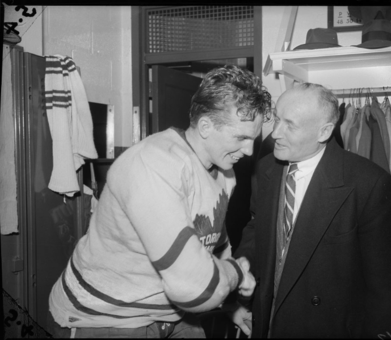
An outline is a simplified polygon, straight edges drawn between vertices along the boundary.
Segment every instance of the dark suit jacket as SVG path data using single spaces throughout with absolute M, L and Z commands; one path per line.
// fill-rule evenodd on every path
M 276 305 L 271 337 L 299 337 L 322 338 L 376 337 L 391 331 L 391 176 L 378 166 L 364 158 L 344 150 L 333 139 L 328 145 L 313 175 L 299 212 L 276 299 Z M 268 333 L 273 294 L 276 251 L 276 223 L 279 193 L 284 163 L 277 161 L 272 153 L 257 162 L 252 188 L 251 209 L 253 218 L 244 229 L 241 243 L 234 257 L 246 256 L 250 260 L 252 272 L 258 282 L 253 298 L 253 338 L 266 337 Z

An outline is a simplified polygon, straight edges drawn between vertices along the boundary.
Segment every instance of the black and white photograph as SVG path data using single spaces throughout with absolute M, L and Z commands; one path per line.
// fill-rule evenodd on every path
M 273 2 L 213 4 L 109 1 L 95 2 L 57 1 L 53 3 L 6 0 L 0 1 L 3 30 L 1 81 L 0 142 L 0 194 L 2 339 L 97 338 L 230 338 L 391 339 L 391 100 L 391 5 L 387 2 L 377 0 L 364 4 L 358 0 L 342 5 Z

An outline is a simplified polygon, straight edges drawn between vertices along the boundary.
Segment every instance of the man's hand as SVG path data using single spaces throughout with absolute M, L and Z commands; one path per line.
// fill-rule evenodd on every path
M 239 257 L 241 258 L 236 259 L 236 261 L 241 269 L 242 269 L 244 276 L 244 277 L 241 283 L 238 288 L 238 290 L 239 294 L 245 297 L 249 297 L 253 294 L 256 284 L 256 282 L 254 277 L 250 271 L 250 264 L 248 260 L 244 257 Z
M 222 308 L 233 323 L 235 323 L 247 336 L 251 336 L 252 326 L 252 313 L 248 309 L 237 302 L 233 303 L 227 304 L 223 304 Z

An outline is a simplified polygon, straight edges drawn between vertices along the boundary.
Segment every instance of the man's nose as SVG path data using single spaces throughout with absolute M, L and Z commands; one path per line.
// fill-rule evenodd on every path
M 277 139 L 277 138 L 281 137 L 281 126 L 280 122 L 274 122 L 273 128 L 272 135 L 271 135 L 273 139 Z
M 254 153 L 253 152 L 254 140 L 247 140 L 245 144 L 242 148 L 243 155 L 244 154 L 250 156 Z

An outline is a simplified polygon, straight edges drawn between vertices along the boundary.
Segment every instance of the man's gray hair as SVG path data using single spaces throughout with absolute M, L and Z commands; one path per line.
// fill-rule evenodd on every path
M 338 105 L 339 107 L 338 99 L 332 91 L 321 85 L 312 83 L 306 83 L 302 83 L 294 87 L 296 89 L 300 89 L 304 91 L 308 90 L 313 91 L 318 94 L 318 98 L 319 106 L 327 117 L 327 122 L 332 122 L 335 126 L 339 119 L 339 112 Z

